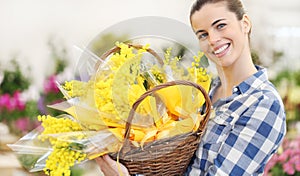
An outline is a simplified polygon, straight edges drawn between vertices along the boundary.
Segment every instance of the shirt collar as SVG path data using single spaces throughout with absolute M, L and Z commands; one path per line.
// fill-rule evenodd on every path
M 263 83 L 268 80 L 267 69 L 263 67 L 255 65 L 257 72 L 249 77 L 238 85 L 232 88 L 232 92 L 235 93 L 242 94 L 246 93 L 249 94 L 253 91 L 259 88 L 259 86 Z M 221 82 L 219 77 L 218 77 L 213 81 L 212 86 L 211 95 L 213 95 L 215 91 L 216 88 L 220 86 Z
M 249 94 L 260 87 L 261 84 L 268 80 L 267 69 L 263 67 L 259 66 L 255 65 L 257 66 L 255 66 L 258 71 L 254 74 L 248 78 L 244 81 L 242 82 L 237 86 L 236 87 L 242 94 L 246 93 Z

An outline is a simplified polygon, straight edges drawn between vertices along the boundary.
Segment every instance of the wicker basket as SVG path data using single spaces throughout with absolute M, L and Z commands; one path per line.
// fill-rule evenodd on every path
M 197 84 L 189 81 L 181 80 L 178 80 L 169 82 L 155 86 L 155 87 L 147 91 L 142 95 L 139 98 L 132 106 L 126 123 L 124 139 L 124 144 L 120 152 L 111 154 L 114 159 L 118 158 L 120 162 L 126 166 L 130 174 L 155 175 L 171 176 L 172 175 L 183 175 L 201 139 L 202 134 L 206 126 L 210 113 L 211 102 L 209 97 L 204 88 Z M 142 147 L 137 147 L 131 144 L 129 140 L 132 119 L 133 119 L 135 112 L 140 103 L 148 96 L 154 95 L 156 91 L 173 85 L 182 85 L 191 86 L 199 90 L 204 96 L 206 103 L 204 113 L 201 115 L 204 117 L 199 126 L 198 131 L 183 134 L 163 139 L 153 141 L 145 143 Z M 101 58 L 105 58 L 114 52 L 116 52 L 121 48 L 115 47 L 103 54 Z M 163 63 L 161 59 L 152 49 L 146 50 L 158 59 L 160 63 Z M 138 45 L 128 45 L 138 49 L 143 46 Z

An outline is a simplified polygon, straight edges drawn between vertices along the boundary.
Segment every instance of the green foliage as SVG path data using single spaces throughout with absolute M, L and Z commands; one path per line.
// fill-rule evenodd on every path
M 259 54 L 254 50 L 251 51 L 251 56 L 254 64 L 257 65 L 262 65 L 262 63 L 260 59 Z
M 71 176 L 80 176 L 84 175 L 84 170 L 81 168 L 79 168 L 75 166 L 76 167 L 72 167 L 71 170 Z
M 282 51 L 273 51 L 273 62 L 277 62 L 284 54 Z
M 284 70 L 278 73 L 276 77 L 270 81 L 276 86 L 279 86 L 280 84 L 283 80 L 288 80 L 286 81 L 292 82 L 294 79 L 294 73 L 287 69 Z
M 295 84 L 298 86 L 300 86 L 300 70 L 296 71 L 295 71 L 293 75 L 294 76 Z
M 3 79 L 1 83 L 0 84 L 0 94 L 8 93 L 8 94 L 12 95 L 15 91 L 19 91 L 21 92 L 25 90 L 30 86 L 31 82 L 28 78 L 27 79 L 21 71 L 20 66 L 14 58 L 12 61 L 11 59 L 11 63 L 13 67 L 13 69 L 11 70 L 4 70 L 3 75 Z
M 24 111 L 23 113 L 23 117 L 28 117 L 32 120 L 36 120 L 36 118 L 38 115 L 38 110 L 37 101 L 33 100 L 30 100 L 26 102 L 26 106 Z
M 36 164 L 37 160 L 41 157 L 40 155 L 36 155 L 24 154 L 18 154 L 17 157 L 20 162 L 20 163 L 24 168 L 28 170 L 32 169 L 32 167 Z
M 275 86 L 279 86 L 281 82 L 285 80 L 292 84 L 295 84 L 295 86 L 300 86 L 300 70 L 292 71 L 288 69 L 285 69 L 283 70 L 277 74 L 276 78 L 272 79 L 271 81 Z
M 272 168 L 271 172 L 272 176 L 285 176 L 286 174 L 283 170 L 282 165 L 281 164 L 277 164 Z

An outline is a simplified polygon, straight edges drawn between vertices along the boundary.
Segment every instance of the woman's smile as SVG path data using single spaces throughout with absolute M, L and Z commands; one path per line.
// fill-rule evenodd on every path
M 230 43 L 226 43 L 228 44 L 225 44 L 215 48 L 213 52 L 214 55 L 219 58 L 222 57 L 228 53 L 230 49 Z

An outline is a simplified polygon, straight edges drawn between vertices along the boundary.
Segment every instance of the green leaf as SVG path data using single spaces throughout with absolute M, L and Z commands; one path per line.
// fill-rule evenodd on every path
M 204 55 L 203 55 L 200 60 L 200 64 L 204 67 L 205 67 L 205 68 L 209 66 L 208 58 Z

